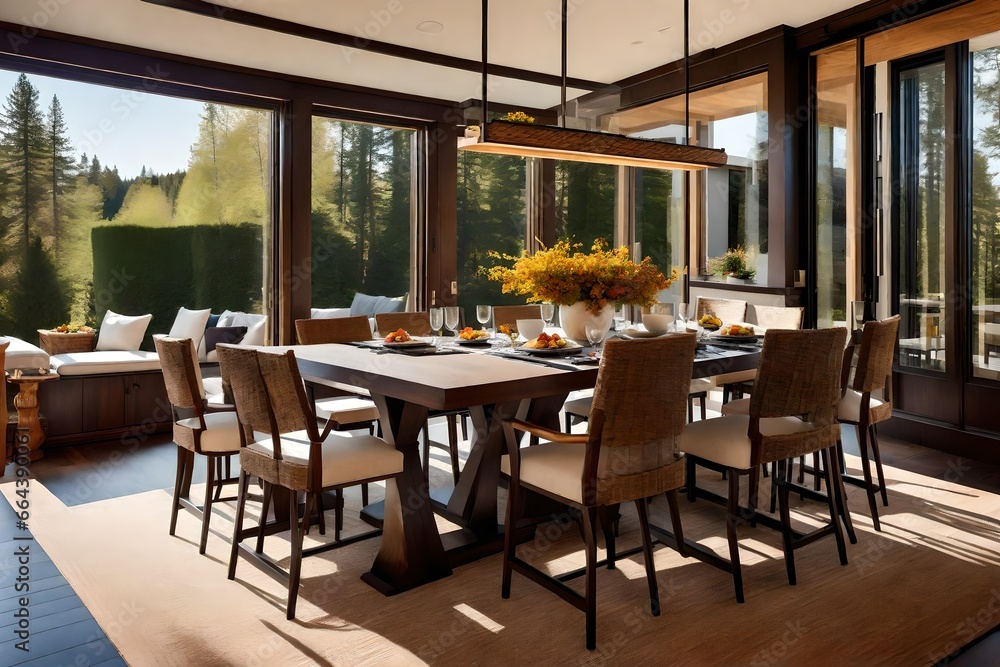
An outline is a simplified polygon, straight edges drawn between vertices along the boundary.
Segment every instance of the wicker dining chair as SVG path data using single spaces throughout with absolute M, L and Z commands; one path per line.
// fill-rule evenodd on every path
M 800 307 L 755 306 L 756 325 L 764 331 L 772 329 L 801 329 L 804 309 Z M 723 406 L 728 405 L 732 396 L 737 400 L 744 400 L 744 394 L 751 391 L 756 374 L 756 370 L 749 370 L 723 374 L 715 377 L 716 384 L 723 387 Z M 746 407 L 736 409 L 745 413 Z M 727 412 L 724 406 L 723 413 Z
M 877 435 L 877 424 L 892 417 L 892 368 L 900 317 L 897 315 L 880 321 L 869 321 L 864 324 L 853 382 L 843 388 L 843 395 L 838 406 L 838 418 L 841 423 L 851 424 L 856 427 L 859 445 L 863 479 L 844 474 L 844 481 L 865 488 L 875 531 L 881 531 L 876 499 L 876 493 L 880 494 L 884 506 L 888 506 L 888 499 Z M 872 481 L 869 447 L 875 463 L 877 484 Z M 842 458 L 842 443 L 838 442 L 838 452 Z
M 687 461 L 687 493 L 692 502 L 698 495 L 727 504 L 727 533 L 730 555 L 729 568 L 733 575 L 737 601 L 744 602 L 737 529 L 740 522 L 758 523 L 782 531 L 788 583 L 795 586 L 794 550 L 832 533 L 836 540 L 841 563 L 847 564 L 846 546 L 839 519 L 839 508 L 844 502 L 836 448 L 840 430 L 836 415 L 840 392 L 840 374 L 847 331 L 841 328 L 818 330 L 769 330 L 765 336 L 748 415 L 729 414 L 689 425 L 682 437 L 681 446 Z M 805 497 L 827 503 L 831 522 L 805 535 L 792 530 L 788 503 L 790 488 Z M 786 461 L 817 451 L 821 453 L 827 491 L 825 495 L 791 483 L 785 473 Z M 780 522 L 757 512 L 759 466 L 778 461 L 777 485 Z M 696 465 L 728 473 L 728 500 L 697 487 Z M 748 474 L 750 489 L 747 509 L 739 506 L 740 478 Z
M 423 432 L 423 466 L 425 478 L 429 480 L 430 448 L 437 448 L 448 452 L 452 470 L 453 481 L 457 485 L 461 469 L 459 451 L 458 429 L 456 422 L 461 425 L 462 439 L 469 439 L 468 426 L 469 413 L 467 409 L 460 410 L 429 410 L 428 418 L 443 417 L 446 421 L 448 440 L 446 445 L 430 439 L 429 428 L 425 425 Z M 410 312 L 380 313 L 375 315 L 379 332 L 391 332 L 401 328 L 414 336 L 430 336 L 436 334 L 431 328 L 429 314 L 425 311 L 414 311 Z
M 518 319 L 541 319 L 541 306 L 538 304 L 528 304 L 524 305 L 500 305 L 492 307 L 493 315 L 493 322 L 495 328 L 498 332 L 501 325 L 509 325 L 516 330 L 516 324 Z
M 374 436 L 347 436 L 335 432 L 321 438 L 292 350 L 282 354 L 223 347 L 220 351 L 220 363 L 228 366 L 227 373 L 247 444 L 240 452 L 241 473 L 234 535 L 228 577 L 234 580 L 239 554 L 256 561 L 287 578 L 288 592 L 285 617 L 294 619 L 303 558 L 353 543 L 363 538 L 380 534 L 379 530 L 342 540 L 337 535 L 332 542 L 303 550 L 303 536 L 309 529 L 314 504 L 322 511 L 319 499 L 324 492 L 392 478 L 403 471 L 403 455 L 392 445 Z M 262 552 L 262 526 L 258 533 L 258 549 L 249 548 L 241 539 L 250 475 L 287 491 L 291 554 L 287 572 Z M 305 507 L 299 519 L 298 492 L 305 493 Z M 268 514 L 266 505 L 261 513 L 261 523 Z
M 217 476 L 217 468 L 221 473 L 220 461 L 238 453 L 241 446 L 238 418 L 231 407 L 209 408 L 200 375 L 196 352 L 192 339 L 163 337 L 154 340 L 173 417 L 173 440 L 177 447 L 177 464 L 169 528 L 169 535 L 175 535 L 178 510 L 183 507 L 202 519 L 202 526 L 199 544 L 199 554 L 205 554 L 213 502 L 221 499 L 222 485 L 237 482 L 235 478 Z M 204 504 L 201 508 L 192 502 L 189 494 L 195 454 L 206 457 L 206 479 Z
M 512 571 L 517 571 L 563 598 L 586 613 L 586 647 L 594 650 L 596 643 L 596 528 L 599 512 L 605 515 L 601 522 L 606 544 L 608 570 L 616 567 L 614 536 L 604 508 L 614 508 L 620 503 L 633 501 L 638 511 L 652 615 L 659 616 L 660 608 L 647 511 L 647 499 L 663 493 L 667 496 L 674 533 L 679 543 L 683 543 L 676 490 L 683 485 L 684 461 L 678 450 L 679 437 L 684 428 L 687 382 L 691 375 L 695 348 L 695 334 L 681 334 L 664 338 L 626 341 L 614 338 L 605 344 L 591 410 L 589 434 L 570 435 L 515 419 L 503 422 L 508 453 L 502 460 L 502 467 L 511 477 L 507 498 L 502 588 L 502 598 L 510 598 Z M 582 596 L 516 556 L 516 534 L 521 525 L 526 490 L 539 493 L 578 510 L 582 516 L 586 558 L 585 592 Z M 550 441 L 521 449 L 514 431 L 520 431 Z
M 712 298 L 699 296 L 696 301 L 695 316 L 696 321 L 706 314 L 711 314 L 722 320 L 723 324 L 730 324 L 744 321 L 746 316 L 747 302 L 743 300 Z

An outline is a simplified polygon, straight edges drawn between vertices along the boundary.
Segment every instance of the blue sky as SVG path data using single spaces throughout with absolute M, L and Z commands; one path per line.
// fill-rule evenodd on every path
M 74 160 L 85 152 L 90 156 L 97 155 L 102 165 L 117 166 L 121 178 L 137 177 L 144 165 L 159 174 L 186 169 L 191 147 L 196 138 L 203 103 L 148 93 L 142 90 L 121 89 L 74 82 L 29 74 L 29 79 L 39 91 L 39 105 L 46 113 L 55 94 L 63 108 L 70 140 L 74 147 Z M 20 73 L 0 69 L 0 100 L 4 103 Z

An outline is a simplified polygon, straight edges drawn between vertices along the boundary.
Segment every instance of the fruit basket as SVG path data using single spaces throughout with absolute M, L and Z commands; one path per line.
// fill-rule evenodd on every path
M 61 332 L 50 329 L 38 329 L 39 345 L 43 351 L 50 355 L 69 353 L 88 352 L 93 350 L 96 332 L 92 330 L 72 332 Z

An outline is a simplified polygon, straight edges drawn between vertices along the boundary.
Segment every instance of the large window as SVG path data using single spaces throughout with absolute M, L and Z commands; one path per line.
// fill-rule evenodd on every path
M 604 238 L 610 246 L 614 244 L 615 192 L 616 187 L 615 168 L 610 165 L 561 160 L 556 162 L 555 201 L 556 237 L 560 239 L 566 238 L 582 244 L 587 251 L 596 239 Z
M 649 256 L 653 262 L 665 275 L 669 275 L 673 267 L 684 267 L 684 227 L 683 172 L 651 169 L 634 169 L 634 204 L 635 238 L 643 257 Z M 681 302 L 682 281 L 678 281 L 670 290 L 677 295 L 674 300 Z
M 33 341 L 37 328 L 88 323 L 97 326 L 108 309 L 130 315 L 153 314 L 147 334 L 168 331 L 178 308 L 269 312 L 269 252 L 272 221 L 272 141 L 274 114 L 268 110 L 174 98 L 135 89 L 128 90 L 0 71 L 0 87 L 7 91 L 0 120 L 0 224 L 3 228 L 0 273 L 0 324 L 5 332 Z
M 858 232 L 857 217 L 857 188 L 853 185 L 857 175 L 857 49 L 855 41 L 819 53 L 815 58 L 816 80 L 816 104 L 814 133 L 816 250 L 815 255 L 817 322 L 819 327 L 846 326 L 848 319 L 854 316 L 847 304 L 856 298 L 859 290 L 857 265 Z
M 972 46 L 973 82 L 973 120 L 972 155 L 971 268 L 972 278 L 969 297 L 972 305 L 973 376 L 1000 380 L 1000 45 L 1000 34 L 994 34 L 974 41 Z
M 523 158 L 466 151 L 458 151 L 458 190 L 457 197 L 459 305 L 464 308 L 467 319 L 475 317 L 475 306 L 481 304 L 494 305 L 524 303 L 524 296 L 502 294 L 500 284 L 487 279 L 479 268 L 491 266 L 494 262 L 487 256 L 490 251 L 518 257 L 525 248 L 526 234 L 526 162 Z
M 393 297 L 408 295 L 411 283 L 411 250 L 414 222 L 412 159 L 415 130 L 313 117 L 312 200 L 312 305 L 324 308 L 350 306 L 356 292 Z
M 948 146 L 945 118 L 945 69 L 943 63 L 937 62 L 904 70 L 899 73 L 896 95 L 898 112 L 896 166 L 898 189 L 896 208 L 898 241 L 896 253 L 900 323 L 899 362 L 901 366 L 944 371 L 945 327 L 947 308 L 945 299 L 946 153 Z

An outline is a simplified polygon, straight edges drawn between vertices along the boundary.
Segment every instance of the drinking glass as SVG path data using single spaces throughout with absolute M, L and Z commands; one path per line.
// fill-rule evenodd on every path
M 677 331 L 685 331 L 686 327 L 688 304 L 686 303 L 679 303 L 677 313 Z
M 613 319 L 614 330 L 618 332 L 622 331 L 625 320 L 625 308 L 623 304 L 616 301 Z
M 460 310 L 458 306 L 446 306 L 444 309 L 444 319 L 445 327 L 451 332 L 453 336 L 457 335 L 460 319 Z
M 444 312 L 442 308 L 438 307 L 433 307 L 429 309 L 429 321 L 433 336 L 433 343 L 436 347 L 444 322 Z
M 477 305 L 476 308 L 477 320 L 485 329 L 492 318 L 492 307 L 489 305 Z
M 607 332 L 607 328 L 602 321 L 595 319 L 588 319 L 585 326 L 585 331 L 588 342 L 595 353 L 595 357 L 600 358 L 601 354 L 601 347 Z
M 855 330 L 859 330 L 863 328 L 865 311 L 865 301 L 852 301 L 852 311 L 855 324 Z
M 540 313 L 541 317 L 545 322 L 546 326 L 551 326 L 555 315 L 555 307 L 553 303 L 545 302 L 540 305 Z

